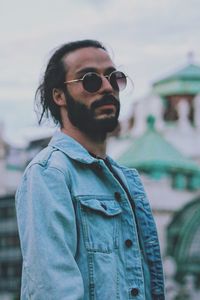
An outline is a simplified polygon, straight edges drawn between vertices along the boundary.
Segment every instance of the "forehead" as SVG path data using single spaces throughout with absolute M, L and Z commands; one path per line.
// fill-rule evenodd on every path
M 63 60 L 67 70 L 67 75 L 68 75 L 80 72 L 80 71 L 88 68 L 92 68 L 100 72 L 104 72 L 107 69 L 115 67 L 115 66 L 108 53 L 108 52 L 100 48 L 88 47 L 84 48 L 78 49 L 66 55 Z

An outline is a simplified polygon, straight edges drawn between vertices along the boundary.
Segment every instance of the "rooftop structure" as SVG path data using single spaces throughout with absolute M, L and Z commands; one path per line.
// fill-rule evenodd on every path
M 187 204 L 180 210 L 174 215 L 173 219 L 169 225 L 167 231 L 168 237 L 167 250 L 167 254 L 173 257 L 176 262 L 176 272 L 175 276 L 179 282 L 184 282 L 185 277 L 189 275 L 193 277 L 193 283 L 196 287 L 200 287 L 200 267 L 199 269 L 200 261 L 200 251 L 199 253 L 200 245 L 200 228 L 199 224 L 200 214 L 200 197 L 197 197 Z
M 190 64 L 185 66 L 185 67 L 166 77 L 157 81 L 153 84 L 153 89 L 155 93 L 163 97 L 174 95 L 195 95 L 200 93 L 200 66 L 194 64 Z
M 148 128 L 145 133 L 141 136 L 137 138 L 133 138 L 132 142 L 126 151 L 119 157 L 118 161 L 122 164 L 129 167 L 133 167 L 146 174 L 148 174 L 155 179 L 159 179 L 165 176 L 171 177 L 172 181 L 173 187 L 179 189 L 189 189 L 194 190 L 200 188 L 200 167 L 195 163 L 191 160 L 187 158 L 183 155 L 162 136 L 159 132 L 155 130 L 154 124 L 155 120 L 151 115 L 148 119 Z
M 193 106 L 194 97 L 200 93 L 200 66 L 190 63 L 181 69 L 167 76 L 162 79 L 155 82 L 152 87 L 153 92 L 163 98 L 165 108 L 164 117 L 166 121 L 174 121 L 178 119 L 177 111 L 177 107 L 178 103 L 184 99 L 188 102 L 190 109 L 190 120 L 193 122 L 194 117 Z

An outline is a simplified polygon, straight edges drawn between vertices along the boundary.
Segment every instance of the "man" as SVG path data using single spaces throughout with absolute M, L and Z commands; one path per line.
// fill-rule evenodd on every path
M 107 133 L 113 131 L 118 124 L 118 118 L 120 109 L 119 92 L 126 87 L 126 75 L 117 70 L 106 49 L 101 43 L 93 40 L 83 40 L 64 45 L 55 52 L 48 63 L 42 82 L 38 89 L 40 105 L 42 106 L 41 121 L 44 114 L 51 115 L 55 122 L 60 124 L 60 131 L 55 133 L 47 148 L 41 151 L 29 165 L 26 170 L 16 196 L 16 206 L 23 261 L 21 299 L 54 300 L 86 300 L 135 299 L 139 300 L 164 299 L 163 275 L 158 240 L 155 225 L 145 193 L 137 172 L 120 166 L 106 155 L 106 139 Z

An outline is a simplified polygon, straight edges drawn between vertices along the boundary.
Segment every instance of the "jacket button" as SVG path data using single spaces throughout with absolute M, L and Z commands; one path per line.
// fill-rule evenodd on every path
M 125 245 L 128 247 L 131 247 L 133 243 L 132 242 L 130 239 L 128 239 L 125 241 Z
M 139 290 L 136 288 L 132 288 L 131 291 L 131 295 L 133 296 L 137 296 L 139 294 Z
M 119 192 L 115 192 L 114 195 L 115 199 L 118 201 L 122 200 L 121 199 L 121 194 Z

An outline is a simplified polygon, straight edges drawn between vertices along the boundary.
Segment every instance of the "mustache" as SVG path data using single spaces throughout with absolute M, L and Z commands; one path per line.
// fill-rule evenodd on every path
M 116 106 L 117 108 L 119 105 L 119 100 L 112 95 L 106 95 L 104 96 L 98 100 L 94 101 L 91 105 L 91 109 L 94 110 L 99 107 L 103 105 L 111 104 Z

